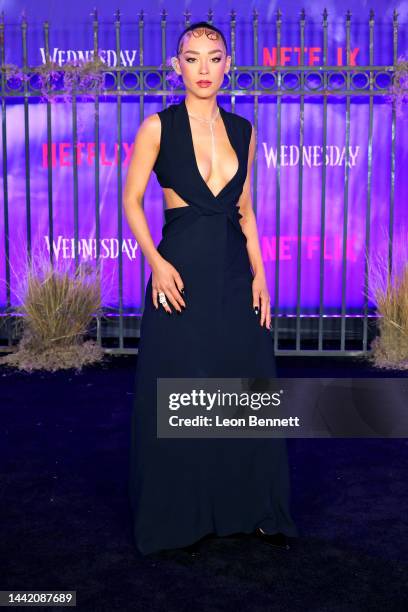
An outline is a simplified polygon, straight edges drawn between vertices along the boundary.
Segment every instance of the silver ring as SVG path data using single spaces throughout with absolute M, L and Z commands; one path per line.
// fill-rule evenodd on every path
M 159 295 L 159 302 L 162 304 L 167 304 L 166 296 L 164 292 L 159 292 L 158 297 Z

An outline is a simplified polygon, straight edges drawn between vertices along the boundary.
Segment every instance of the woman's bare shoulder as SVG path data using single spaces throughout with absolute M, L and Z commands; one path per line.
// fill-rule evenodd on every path
M 158 113 L 154 113 L 145 117 L 139 127 L 139 132 L 142 131 L 146 136 L 154 137 L 154 140 L 160 139 L 161 127 L 161 121 Z
M 143 120 L 138 129 L 138 134 L 140 134 L 142 138 L 147 140 L 157 146 L 160 144 L 163 127 L 163 122 L 167 118 L 168 114 L 172 111 L 172 106 L 164 108 L 160 111 L 147 115 Z

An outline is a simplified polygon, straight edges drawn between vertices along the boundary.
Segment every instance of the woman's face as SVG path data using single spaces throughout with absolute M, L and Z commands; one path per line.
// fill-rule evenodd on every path
M 213 32 L 213 38 L 209 38 L 201 28 L 202 33 L 199 37 L 197 34 L 200 30 L 196 30 L 186 33 L 181 42 L 181 49 L 177 57 L 178 61 L 175 67 L 177 73 L 181 74 L 186 90 L 190 91 L 200 97 L 210 97 L 215 95 L 221 87 L 223 82 L 224 75 L 230 70 L 231 56 L 227 56 L 224 44 L 221 37 L 214 39 L 217 33 Z

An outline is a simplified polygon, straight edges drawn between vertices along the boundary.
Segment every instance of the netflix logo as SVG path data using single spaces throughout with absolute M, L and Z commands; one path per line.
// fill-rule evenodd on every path
M 96 154 L 95 146 L 95 142 L 78 142 L 75 148 L 71 142 L 51 143 L 51 164 L 53 168 L 66 166 L 71 167 L 75 164 L 78 166 L 88 165 L 94 167 Z M 115 143 L 107 145 L 106 143 L 102 142 L 99 147 L 99 166 L 117 166 L 120 158 L 124 167 L 128 166 L 132 154 L 134 143 L 123 142 L 122 145 L 121 155 L 119 152 L 119 145 Z M 48 147 L 47 143 L 43 143 L 42 148 L 42 168 L 48 168 Z
M 319 260 L 321 248 L 323 249 L 323 259 L 326 261 L 337 261 L 339 262 L 343 260 L 343 238 L 341 233 L 325 238 L 322 246 L 320 236 L 316 235 L 305 235 L 301 236 L 301 241 L 302 259 L 309 260 Z M 280 262 L 289 261 L 296 261 L 298 249 L 298 235 L 280 235 L 278 249 L 278 257 Z M 261 244 L 262 257 L 265 262 L 272 261 L 276 261 L 277 241 L 276 236 L 271 236 L 263 235 L 260 240 Z M 349 235 L 346 241 L 345 258 L 349 261 L 356 262 L 358 258 L 357 255 L 361 246 L 358 236 Z
M 279 63 L 281 66 L 297 64 L 300 65 L 301 61 L 301 47 L 281 46 L 279 56 Z M 312 47 L 304 47 L 304 65 L 309 66 L 322 65 L 323 50 L 320 46 Z M 268 66 L 278 66 L 278 51 L 277 47 L 269 48 L 263 47 L 263 65 Z M 336 55 L 335 65 L 340 66 L 347 65 L 346 61 L 347 57 L 345 48 L 339 47 L 335 49 Z M 359 52 L 359 48 L 350 48 L 349 66 L 357 66 L 357 56 Z

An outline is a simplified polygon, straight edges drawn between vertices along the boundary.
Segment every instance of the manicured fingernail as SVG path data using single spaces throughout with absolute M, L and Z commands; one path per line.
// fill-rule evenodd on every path
M 254 311 L 257 316 L 259 313 L 259 309 L 258 307 L 254 307 Z

